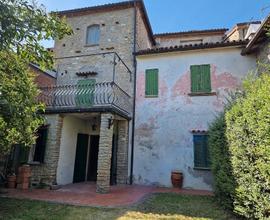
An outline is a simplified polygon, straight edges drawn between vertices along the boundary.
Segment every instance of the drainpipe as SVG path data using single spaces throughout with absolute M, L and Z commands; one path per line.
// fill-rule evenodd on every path
M 133 57 L 134 75 L 134 84 L 133 93 L 134 91 L 133 98 L 133 110 L 132 127 L 131 145 L 131 159 L 130 176 L 130 185 L 134 184 L 133 183 L 133 172 L 134 154 L 134 145 L 135 121 L 135 112 L 136 94 L 136 74 L 137 68 L 136 57 L 134 53 L 136 52 L 136 43 L 137 23 L 137 17 L 136 4 L 136 0 L 134 0 L 134 36 L 133 41 L 134 39 L 133 50 Z

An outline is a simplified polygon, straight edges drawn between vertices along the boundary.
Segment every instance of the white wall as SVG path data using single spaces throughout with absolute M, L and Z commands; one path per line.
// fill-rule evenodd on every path
M 89 134 L 90 132 L 90 125 L 91 127 L 90 121 L 77 118 L 73 116 L 65 116 L 64 118 L 62 132 L 60 148 L 60 153 L 57 171 L 57 183 L 61 185 L 63 185 L 68 184 L 73 182 L 73 177 L 75 160 L 76 152 L 77 137 L 78 133 Z
M 255 57 L 244 57 L 240 55 L 241 49 L 234 48 L 218 49 L 160 54 L 156 55 L 141 56 L 137 57 L 138 64 L 137 77 L 136 115 L 135 128 L 134 182 L 138 184 L 171 186 L 170 174 L 173 169 L 182 170 L 184 174 L 184 187 L 190 188 L 211 190 L 212 176 L 209 171 L 194 170 L 193 167 L 194 162 L 193 157 L 193 135 L 190 130 L 196 129 L 207 130 L 209 122 L 212 121 L 218 112 L 222 111 L 226 95 L 229 90 L 233 90 L 241 85 L 241 81 L 250 70 L 256 68 Z M 211 75 L 212 89 L 218 95 L 210 96 L 198 96 L 192 97 L 187 95 L 190 91 L 190 66 L 196 64 L 211 64 Z M 145 98 L 145 69 L 159 68 L 159 98 Z

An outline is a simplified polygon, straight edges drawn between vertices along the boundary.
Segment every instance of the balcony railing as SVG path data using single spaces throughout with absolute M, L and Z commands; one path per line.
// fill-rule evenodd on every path
M 49 87 L 43 87 L 39 88 L 41 92 L 38 98 L 38 101 L 45 103 L 47 111 L 87 111 L 93 111 L 103 109 L 114 110 L 126 116 L 130 116 L 132 107 L 131 102 L 131 97 L 114 82 L 105 82 L 101 83 L 97 83 L 82 85 L 61 85 Z

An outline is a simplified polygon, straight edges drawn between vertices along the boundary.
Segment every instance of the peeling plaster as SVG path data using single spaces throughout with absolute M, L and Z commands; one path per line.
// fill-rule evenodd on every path
M 229 91 L 233 90 L 241 85 L 241 81 L 250 70 L 256 68 L 256 62 L 254 58 L 240 56 L 241 49 L 222 49 L 218 50 L 207 50 L 204 52 L 192 52 L 168 54 L 139 57 L 138 61 L 136 110 L 135 131 L 134 168 L 134 183 L 149 185 L 155 185 L 171 187 L 170 175 L 172 170 L 182 170 L 184 177 L 184 187 L 188 188 L 212 190 L 212 176 L 210 171 L 194 170 L 193 134 L 190 131 L 194 129 L 207 130 L 210 122 L 216 117 L 217 113 L 223 110 L 225 99 Z M 191 84 L 190 79 L 190 65 L 195 65 L 198 64 L 211 64 L 211 75 L 212 89 L 218 95 L 210 96 L 189 96 Z M 144 94 L 145 86 L 145 69 L 159 68 L 159 97 L 155 98 L 145 98 Z

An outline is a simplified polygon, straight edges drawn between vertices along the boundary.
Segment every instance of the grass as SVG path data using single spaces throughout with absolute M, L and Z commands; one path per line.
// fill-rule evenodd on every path
M 185 220 L 228 220 L 237 219 L 217 205 L 213 197 L 203 196 L 188 196 L 172 194 L 155 194 L 140 204 L 135 206 L 120 208 L 102 208 L 82 207 L 56 204 L 44 202 L 26 200 L 22 200 L 3 198 L 0 197 L 0 219 L 32 220 L 42 219 L 51 220 L 82 220 L 86 219 L 89 220 L 116 219 L 120 220 L 141 219 L 163 219 L 170 220 L 174 219 Z

